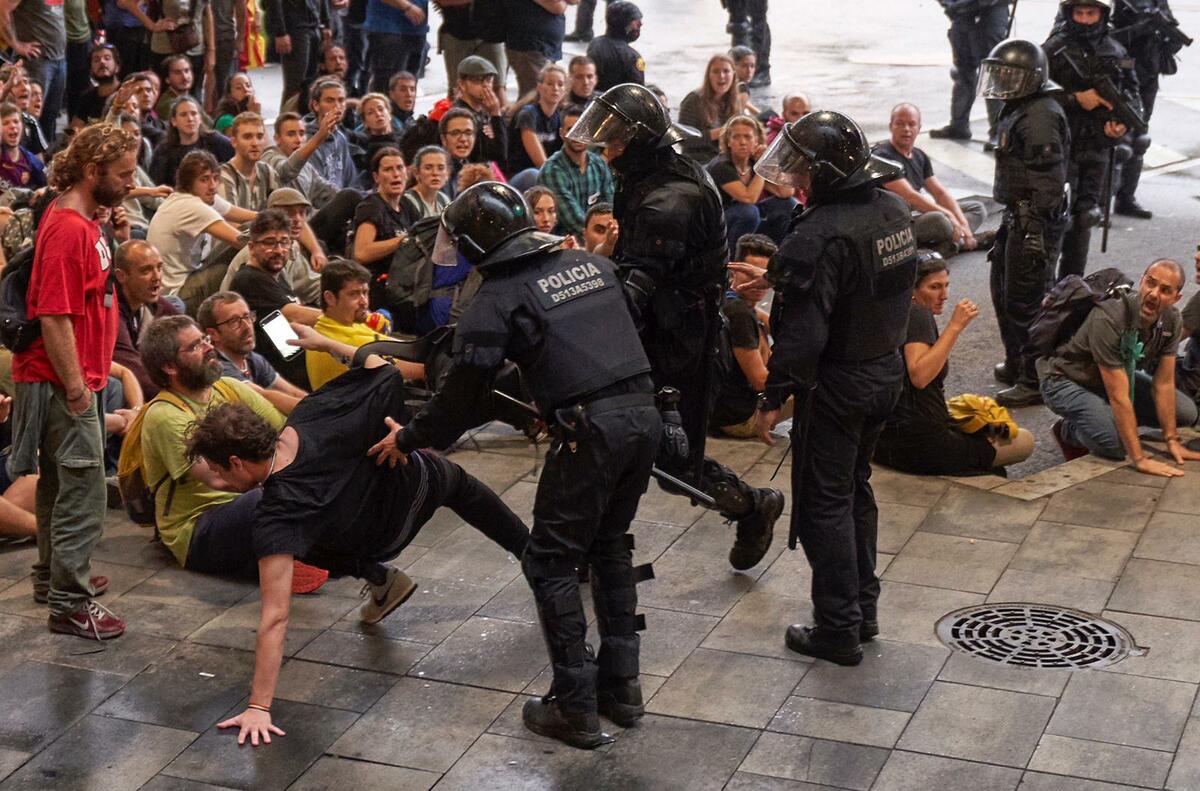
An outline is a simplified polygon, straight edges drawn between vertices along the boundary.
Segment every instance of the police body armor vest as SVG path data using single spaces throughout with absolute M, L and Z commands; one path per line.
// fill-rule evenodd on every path
M 1033 190 L 1029 178 L 1031 166 L 1044 166 L 1051 162 L 1058 162 L 1065 181 L 1069 143 L 1060 136 L 1059 148 L 1055 151 L 1040 150 L 1045 146 L 1034 148 L 1024 139 L 1019 126 L 1050 125 L 1065 131 L 1069 126 L 1067 116 L 1059 102 L 1047 95 L 1037 95 L 1002 113 L 997 125 L 998 146 L 995 152 L 996 162 L 993 196 L 999 202 L 1009 206 L 1031 198 Z
M 819 237 L 822 243 L 814 249 L 825 249 L 834 239 L 842 239 L 854 250 L 858 272 L 851 276 L 841 275 L 838 281 L 851 286 L 839 294 L 830 319 L 829 336 L 821 359 L 851 362 L 871 360 L 896 351 L 904 342 L 917 265 L 917 248 L 909 209 L 901 199 L 889 192 L 875 187 L 868 201 L 822 205 L 801 219 L 808 237 Z
M 515 359 L 543 413 L 570 404 L 615 383 L 651 370 L 640 342 L 618 277 L 609 260 L 581 251 L 561 250 L 531 258 L 531 264 L 505 278 L 512 282 L 504 284 L 514 290 L 514 316 L 526 311 L 535 317 L 540 329 L 540 340 L 531 348 L 514 350 Z

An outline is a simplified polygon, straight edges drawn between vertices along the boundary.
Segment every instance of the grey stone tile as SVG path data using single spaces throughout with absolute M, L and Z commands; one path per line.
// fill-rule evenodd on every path
M 327 791 L 334 788 L 352 789 L 357 788 L 393 791 L 427 791 L 440 779 L 437 773 L 331 757 L 322 757 L 293 784 L 288 791 Z
M 125 594 L 130 597 L 144 599 L 161 604 L 186 607 L 198 605 L 205 606 L 231 607 L 258 589 L 256 583 L 239 581 L 191 572 L 176 568 L 164 568 Z
M 1164 618 L 1111 611 L 1105 611 L 1103 615 L 1125 627 L 1133 636 L 1138 645 L 1150 649 L 1146 656 L 1131 657 L 1104 669 L 1109 672 L 1154 677 L 1193 683 L 1200 683 L 1200 623 L 1169 618 Z
M 1196 693 L 1196 684 L 1107 673 L 1078 673 L 1072 677 L 1046 730 L 1048 734 L 1172 752 L 1178 743 Z
M 30 753 L 12 750 L 0 749 L 0 780 L 2 780 L 18 769 L 26 761 L 31 757 Z
M 889 565 L 884 578 L 891 581 L 930 585 L 936 587 L 986 594 L 990 591 L 1017 550 L 1017 544 L 955 536 L 918 532 L 912 537 L 904 548 Z
M 408 567 L 407 573 L 416 580 L 435 579 L 464 581 L 476 586 L 498 591 L 521 574 L 519 561 L 472 526 L 463 525 L 433 547 L 419 559 Z
M 109 586 L 100 600 L 111 609 L 119 609 L 124 616 L 124 606 L 112 603 L 117 598 L 152 575 L 154 570 L 94 560 L 91 565 L 92 575 L 103 575 L 109 578 Z M 0 612 L 39 618 L 45 618 L 47 611 L 46 605 L 34 603 L 32 596 L 32 579 L 27 577 L 0 593 Z
M 490 734 L 483 734 L 445 775 L 437 785 L 438 790 L 478 791 L 482 789 L 558 789 L 600 787 L 594 784 L 593 777 L 605 753 L 598 751 L 578 751 L 555 742 L 542 742 Z
M 793 696 L 786 701 L 768 726 L 769 730 L 817 738 L 888 748 L 895 745 L 910 718 L 910 713 L 872 707 L 830 702 Z
M 809 601 L 811 586 L 811 568 L 804 553 L 798 549 L 794 551 L 784 551 L 770 566 L 754 584 L 753 589 L 756 593 L 762 593 L 774 596 Z
M 13 650 L 8 656 L 28 660 L 41 661 L 123 676 L 127 680 L 170 651 L 175 646 L 174 642 L 139 633 L 131 628 L 120 639 L 108 641 L 103 644 L 49 632 L 43 619 L 34 620 L 19 618 L 22 626 L 16 633 L 9 635 L 14 641 Z
M 492 589 L 454 580 L 417 579 L 418 588 L 407 602 L 378 624 L 362 624 L 357 611 L 350 611 L 335 628 L 376 636 L 433 644 L 440 643 L 489 600 L 496 593 Z
M 295 657 L 299 659 L 398 675 L 406 674 L 431 648 L 428 644 L 386 638 L 331 629 L 324 632 L 300 651 Z
M 1200 620 L 1200 576 L 1194 566 L 1134 558 L 1130 560 L 1109 601 L 1109 609 L 1153 615 Z
M 1040 521 L 1033 528 L 1009 566 L 1014 569 L 1047 574 L 1056 574 L 1108 581 L 1117 580 L 1137 541 L 1136 533 Z
M 667 791 L 702 791 L 720 789 L 733 774 L 750 750 L 757 735 L 756 731 L 711 723 L 647 715 L 639 726 L 623 731 L 617 742 L 598 765 L 590 781 L 590 787 L 622 789 L 663 789 Z
M 1147 487 L 1161 490 L 1165 488 L 1169 479 L 1163 477 L 1143 474 L 1130 467 L 1124 466 L 1097 478 L 1098 483 L 1117 483 Z
M 714 616 L 724 616 L 754 583 L 754 577 L 744 573 L 734 573 L 730 567 L 725 553 L 719 554 L 678 551 L 672 547 L 655 562 L 655 578 L 638 586 L 639 601 L 646 606 Z
M 1161 788 L 1168 775 L 1172 759 L 1171 753 L 1076 739 L 1046 734 L 1042 738 L 1028 766 L 1029 770 L 1118 783 L 1124 783 Z M 1061 786 L 1048 786 L 1057 790 Z
M 924 532 L 946 534 L 998 541 L 1021 543 L 1045 507 L 1045 501 L 1030 502 L 965 487 L 951 486 L 919 528 Z
M 134 790 L 139 788 L 170 762 L 197 737 L 195 733 L 138 723 L 95 716 L 89 716 L 79 721 L 50 746 L 37 755 L 6 781 L 5 789 L 44 790 L 50 777 L 55 791 L 89 791 L 100 788 L 110 791 Z
M 1197 516 L 1190 514 L 1177 514 L 1160 510 L 1152 516 L 1134 552 L 1135 557 L 1154 560 L 1200 565 L 1200 531 L 1196 530 Z
M 931 791 L 935 789 L 970 789 L 974 791 L 1013 791 L 1021 780 L 1022 771 L 1017 769 L 896 750 L 891 754 L 883 768 L 874 787 L 874 791 Z
M 156 570 L 176 567 L 176 561 L 168 549 L 159 541 L 153 537 L 153 531 L 141 527 L 136 533 L 124 532 L 114 534 L 107 531 L 93 549 L 92 556 L 94 560 L 104 560 Z
M 746 759 L 739 767 L 740 771 L 865 791 L 870 788 L 888 756 L 889 750 L 797 736 L 767 732 L 762 734 Z
M 1018 791 L 1135 791 L 1134 786 L 1112 784 L 1099 781 L 1026 771 Z
M 288 625 L 284 648 L 284 656 L 293 655 L 349 612 L 357 612 L 360 602 L 356 599 L 318 594 L 292 597 L 288 617 Z M 255 647 L 261 614 L 261 603 L 256 594 L 229 609 L 196 631 L 189 639 L 193 642 L 252 651 Z
M 1013 666 L 1006 666 L 960 653 L 952 653 L 938 678 L 940 680 L 976 686 L 1055 697 L 1061 694 L 1071 676 L 1071 671 Z
M 27 577 L 31 572 L 32 565 L 37 561 L 37 550 L 35 544 L 20 544 L 22 545 L 0 547 L 0 577 L 11 579 L 21 579 Z
M 434 512 L 433 516 L 425 523 L 413 538 L 410 546 L 416 546 L 428 549 L 434 546 L 466 523 L 454 512 L 448 508 L 443 507 Z
M 402 678 L 393 688 L 328 749 L 332 754 L 381 763 L 437 772 L 446 772 L 514 698 L 510 694 L 412 678 Z
M 950 484 L 940 478 L 908 475 L 875 464 L 870 482 L 879 503 L 894 503 L 926 507 L 933 507 L 948 489 Z
M 276 696 L 283 699 L 363 713 L 396 683 L 397 678 L 385 674 L 327 664 L 310 662 L 293 659 L 286 662 L 281 670 Z
M 96 710 L 98 714 L 189 731 L 202 732 L 211 727 L 232 707 L 247 694 L 254 669 L 254 655 L 248 652 L 188 644 L 183 644 L 149 667 Z
M 879 529 L 877 541 L 877 551 L 893 554 L 899 553 L 923 522 L 929 512 L 928 507 L 908 505 L 896 503 L 881 504 L 879 511 Z
M 784 643 L 784 633 L 789 625 L 810 620 L 811 607 L 799 601 L 760 591 L 757 587 L 748 592 L 716 627 L 704 642 L 703 647 L 717 650 L 730 651 L 811 663 L 812 659 L 789 650 Z
M 1136 532 L 1143 528 L 1154 511 L 1159 499 L 1159 492 L 1151 488 L 1106 481 L 1093 480 L 1057 493 L 1052 496 L 1041 516 L 1042 521 Z
M 935 626 L 938 619 L 951 611 L 983 602 L 984 597 L 979 594 L 886 581 L 882 582 L 878 614 L 882 638 L 940 648 L 941 644 L 935 635 Z
M 715 617 L 642 607 L 639 611 L 646 616 L 647 628 L 641 633 L 640 654 L 640 665 L 642 672 L 663 676 L 668 676 L 675 672 L 688 656 L 721 621 Z M 598 645 L 598 636 L 593 630 L 590 634 L 593 644 Z
M 936 682 L 918 709 L 898 745 L 899 749 L 1018 767 L 1026 765 L 1054 708 L 1055 699 L 1031 695 L 941 682 Z
M 272 791 L 286 788 L 325 752 L 329 745 L 351 725 L 357 717 L 355 713 L 277 699 L 272 705 L 272 722 L 286 732 L 286 736 L 273 738 L 270 745 L 261 745 L 256 748 L 249 745 L 237 746 L 237 729 L 210 729 L 206 732 L 163 770 L 163 774 L 248 791 Z M 243 700 L 227 714 L 232 716 L 240 712 L 245 705 Z
M 647 492 L 641 497 L 636 515 L 637 520 L 642 521 L 668 524 L 685 527 L 690 526 L 705 513 L 699 506 L 693 506 L 686 497 L 668 494 L 652 483 Z
M 662 555 L 683 533 L 685 528 L 673 524 L 641 521 L 634 521 L 630 527 L 629 533 L 633 535 L 635 543 L 633 561 L 635 565 L 652 562 Z
M 1159 510 L 1164 511 L 1197 515 L 1200 514 L 1200 492 L 1197 488 L 1193 474 L 1184 477 L 1173 479 L 1167 482 L 1158 506 Z
M 995 489 L 996 493 L 1028 501 L 1036 500 L 1102 476 L 1123 465 L 1123 462 L 1101 459 L 1091 456 L 1086 456 L 1041 471 L 1016 481 L 1003 484 Z
M 139 791 L 229 791 L 227 786 L 218 786 L 159 774 L 143 786 Z
M 651 712 L 742 726 L 761 728 L 766 726 L 807 669 L 805 665 L 782 660 L 701 649 L 697 649 L 669 679 L 654 697 L 646 709 Z
M 458 450 L 449 456 L 452 461 L 467 468 L 472 475 L 496 492 L 504 492 L 513 484 L 527 475 L 534 468 L 535 460 L 531 458 L 515 458 L 509 454 L 488 453 L 471 450 Z
M 179 641 L 185 639 L 205 624 L 217 617 L 224 611 L 224 607 L 199 605 L 177 606 L 167 605 L 145 599 L 126 596 L 110 601 L 105 596 L 103 603 L 118 612 L 127 625 L 128 630 L 137 633 L 142 633 L 167 640 Z
M 1092 613 L 1098 613 L 1102 611 L 1115 586 L 1114 582 L 1073 577 L 1051 572 L 1046 573 L 1025 571 L 1009 568 L 1004 573 L 987 598 L 987 602 L 1033 602 L 1074 608 Z
M 410 672 L 426 678 L 503 690 L 516 693 L 524 689 L 549 662 L 540 627 L 529 624 L 473 616 L 445 641 L 424 657 Z
M 707 511 L 697 522 L 687 529 L 670 547 L 670 553 L 686 552 L 716 559 L 727 558 L 730 549 L 736 537 L 736 528 L 716 512 Z M 786 548 L 789 521 L 781 518 L 774 525 L 773 541 L 763 559 L 754 567 L 741 573 L 753 577 L 761 575 Z M 726 563 L 726 571 L 733 570 Z
M 725 787 L 725 791 L 829 791 L 830 786 L 818 785 L 810 783 L 772 777 L 739 771 L 735 773 Z
M 1189 720 L 1178 748 L 1166 785 L 1172 791 L 1190 791 L 1200 787 L 1200 719 L 1194 719 Z
M 35 752 L 62 733 L 125 683 L 119 676 L 40 662 L 25 662 L 0 674 L 0 700 L 5 702 L 0 709 L 0 747 L 23 752 Z M 63 636 L 63 640 L 78 639 Z
M 517 577 L 488 600 L 486 604 L 477 611 L 476 615 L 526 623 L 538 623 L 538 615 L 532 592 L 528 582 L 523 575 Z M 590 593 L 584 588 L 580 590 L 585 606 L 590 598 Z
M 864 662 L 856 667 L 842 667 L 826 662 L 816 662 L 795 690 L 794 695 L 825 700 L 911 712 L 916 710 L 946 660 L 948 652 L 945 648 L 914 645 L 881 640 L 876 640 L 864 645 Z

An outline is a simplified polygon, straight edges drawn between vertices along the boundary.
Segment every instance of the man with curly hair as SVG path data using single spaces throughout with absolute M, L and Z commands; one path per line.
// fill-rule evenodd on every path
M 50 184 L 60 194 L 45 213 L 39 225 L 26 305 L 29 318 L 40 320 L 41 336 L 13 357 L 15 400 L 11 474 L 15 476 L 40 472 L 36 501 L 39 554 L 32 573 L 34 601 L 49 604 L 50 631 L 100 639 L 114 638 L 124 633 L 123 621 L 93 600 L 107 589 L 107 578 L 90 575 L 90 554 L 101 533 L 106 501 L 103 432 L 104 415 L 96 397 L 106 387 L 118 328 L 119 311 L 109 245 L 94 218 L 99 210 L 119 206 L 135 183 L 137 142 L 118 125 L 100 124 L 82 129 L 51 164 Z

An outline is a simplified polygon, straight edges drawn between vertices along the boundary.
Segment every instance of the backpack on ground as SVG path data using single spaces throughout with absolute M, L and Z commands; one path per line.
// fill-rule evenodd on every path
M 176 483 L 167 472 L 151 486 L 147 483 L 141 434 L 144 418 L 154 405 L 162 403 L 194 415 L 193 411 L 185 400 L 163 388 L 159 393 L 144 406 L 133 419 L 122 442 L 118 462 L 118 486 L 125 509 L 132 522 L 146 526 L 156 526 L 155 501 L 157 491 L 166 483 L 170 483 L 164 515 L 169 513 Z M 237 403 L 241 401 L 236 390 L 226 382 L 219 380 L 212 386 L 228 403 Z
M 41 334 L 40 319 L 29 319 L 27 311 L 27 294 L 31 279 L 34 259 L 34 249 L 31 245 L 22 249 L 10 260 L 4 270 L 3 278 L 0 282 L 0 340 L 6 348 L 15 353 L 25 351 Z
M 455 288 L 433 290 L 432 286 L 434 267 L 432 257 L 440 225 L 440 217 L 429 217 L 417 221 L 409 230 L 407 238 L 401 243 L 392 256 L 386 280 L 386 306 L 393 318 L 393 330 L 412 334 L 420 311 L 433 297 L 454 296 Z
M 1076 275 L 1068 275 L 1055 284 L 1044 298 L 1041 306 L 1030 328 L 1030 341 L 1040 356 L 1050 356 L 1079 329 L 1092 309 L 1102 302 L 1128 292 L 1134 284 L 1123 272 L 1114 268 L 1105 268 L 1083 277 Z

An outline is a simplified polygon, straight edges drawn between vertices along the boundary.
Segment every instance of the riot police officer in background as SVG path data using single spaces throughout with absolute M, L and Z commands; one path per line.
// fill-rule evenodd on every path
M 1144 117 L 1148 123 L 1155 107 L 1160 75 L 1174 75 L 1178 67 L 1175 57 L 1184 46 L 1190 45 L 1191 40 L 1181 32 L 1167 0 L 1119 0 L 1113 12 L 1113 37 L 1124 46 L 1134 60 Z M 1116 204 L 1114 210 L 1117 214 L 1149 220 L 1153 215 L 1136 201 L 1136 192 L 1143 167 L 1144 155 L 1151 141 L 1149 135 L 1135 135 L 1132 142 L 1132 156 L 1123 168 L 1121 182 L 1116 191 Z
M 1006 358 L 994 368 L 996 379 L 1010 386 L 997 395 L 997 401 L 1006 406 L 1022 406 L 1040 402 L 1035 352 L 1029 343 L 1029 330 L 1041 303 L 1057 259 L 1066 222 L 1065 187 L 1071 139 L 1067 115 L 1052 93 L 1061 89 L 1049 79 L 1046 53 L 1033 42 L 1011 39 L 1001 43 L 985 59 L 981 73 L 980 95 L 1004 103 L 997 124 L 998 136 L 993 198 L 1005 206 L 1004 218 L 989 257 L 991 264 L 991 292 Z
M 750 569 L 764 557 L 771 543 L 773 525 L 783 511 L 784 499 L 779 490 L 751 488 L 731 470 L 704 455 L 710 400 L 715 381 L 721 319 L 720 308 L 726 285 L 728 252 L 722 202 L 717 188 L 703 167 L 672 149 L 684 134 L 672 126 L 662 105 L 653 93 L 639 85 L 625 84 L 614 87 L 591 102 L 568 136 L 578 142 L 606 147 L 616 179 L 614 216 L 622 228 L 613 256 L 634 305 L 636 322 L 658 387 L 672 386 L 683 394 L 679 406 L 687 447 L 660 460 L 661 467 L 712 497 L 721 515 L 737 524 L 737 537 L 728 560 L 738 570 Z
M 526 702 L 522 716 L 532 731 L 588 750 L 611 740 L 600 731 L 597 711 L 628 727 L 644 714 L 638 676 L 640 618 L 636 613 L 636 584 L 650 569 L 634 570 L 628 530 L 648 481 L 662 429 L 647 361 L 628 310 L 626 294 L 609 260 L 581 251 L 561 249 L 562 239 L 536 231 L 523 196 L 508 185 L 485 181 L 466 190 L 444 211 L 434 260 L 456 260 L 454 247 L 482 273 L 483 283 L 456 326 L 453 361 L 441 388 L 405 428 L 392 426 L 390 460 L 419 447 L 447 447 L 465 430 L 488 420 L 493 377 L 508 358 L 517 364 L 554 439 L 541 475 L 533 510 L 534 524 L 521 566 L 532 588 L 554 672 L 547 696 Z M 594 659 L 586 640 L 587 623 L 580 597 L 577 570 L 589 565 L 601 648 Z
M 1122 46 L 1110 35 L 1108 26 L 1113 0 L 1060 0 L 1063 19 L 1043 46 L 1049 60 L 1050 78 L 1065 89 L 1055 94 L 1065 109 L 1070 123 L 1071 147 L 1068 172 L 1071 192 L 1070 224 L 1064 237 L 1057 277 L 1085 274 L 1092 229 L 1102 221 L 1106 173 L 1110 152 L 1119 144 L 1130 129 L 1113 114 L 1112 102 L 1099 94 L 1096 87 L 1099 80 L 1107 77 L 1139 113 L 1138 85 L 1131 58 Z
M 1009 25 L 1009 0 L 938 0 L 950 21 L 948 36 L 953 54 L 951 106 L 950 121 L 944 128 L 930 130 L 930 137 L 938 139 L 970 140 L 970 113 L 976 97 L 979 71 L 982 60 L 1004 37 Z M 989 129 L 988 134 L 989 147 L 994 146 L 996 118 L 999 108 L 996 103 L 988 102 Z
M 631 44 L 640 37 L 643 15 L 638 6 L 628 0 L 613 0 L 606 10 L 606 33 L 592 40 L 588 47 L 587 54 L 595 62 L 597 79 L 596 91 L 602 91 L 619 84 L 629 82 L 645 84 L 645 60 Z
M 844 665 L 858 665 L 863 655 L 860 643 L 878 635 L 877 604 L 880 587 L 875 573 L 878 512 L 870 482 L 870 463 L 876 442 L 901 393 L 904 365 L 899 349 L 904 340 L 917 265 L 917 248 L 909 209 L 903 200 L 881 186 L 903 176 L 899 166 L 872 155 L 865 135 L 852 120 L 836 112 L 819 111 L 786 126 L 755 168 L 768 181 L 809 191 L 810 207 L 796 218 L 769 267 L 767 277 L 777 290 L 770 321 L 774 340 L 766 387 L 756 416 L 760 437 L 770 445 L 770 432 L 788 395 L 797 398 L 793 438 L 791 548 L 799 538 L 811 566 L 815 626 L 789 626 L 785 643 L 793 651 Z
M 768 0 L 721 0 L 730 15 L 726 31 L 731 34 L 731 49 L 740 46 L 747 46 L 756 53 L 756 70 L 748 86 L 752 88 L 765 87 L 771 85 L 770 66 L 771 34 L 768 18 Z

